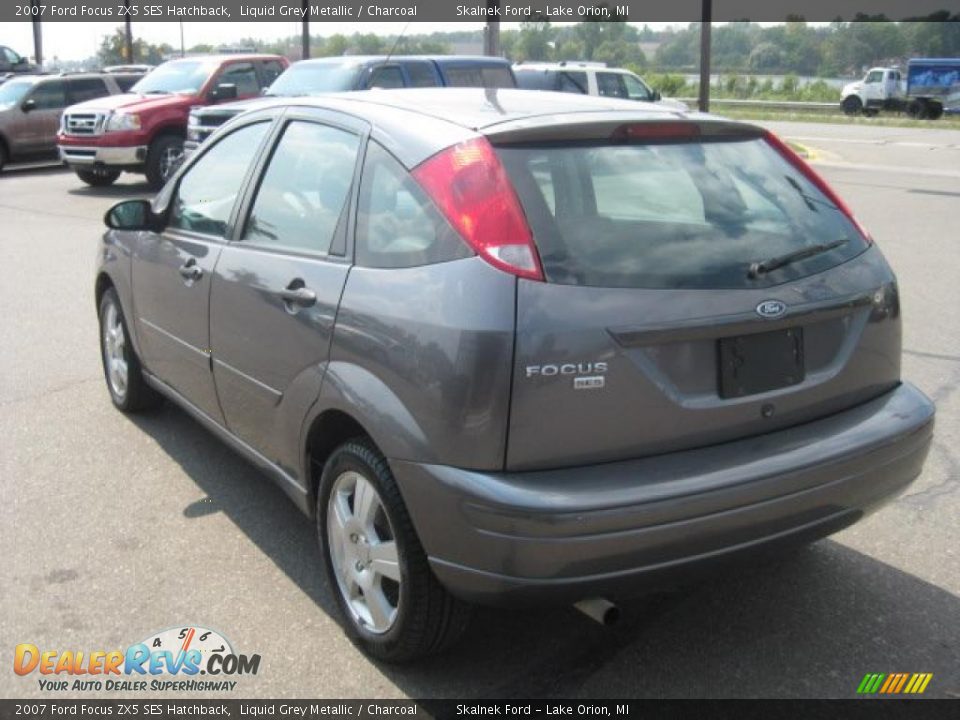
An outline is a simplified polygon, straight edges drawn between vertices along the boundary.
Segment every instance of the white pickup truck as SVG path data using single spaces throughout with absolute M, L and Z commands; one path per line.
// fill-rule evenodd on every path
M 880 110 L 891 110 L 906 113 L 910 116 L 922 119 L 938 119 L 943 113 L 960 111 L 960 59 L 954 58 L 934 59 L 919 58 L 909 60 L 905 79 L 898 68 L 886 67 L 871 68 L 862 80 L 846 85 L 842 91 L 841 107 L 847 115 L 864 114 L 870 116 L 878 114 Z

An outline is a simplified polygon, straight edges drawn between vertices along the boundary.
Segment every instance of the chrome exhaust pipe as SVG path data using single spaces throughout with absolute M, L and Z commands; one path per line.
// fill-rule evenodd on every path
M 620 618 L 620 610 L 618 606 L 609 601 L 604 598 L 597 597 L 582 600 L 574 604 L 574 607 L 596 622 L 604 626 L 610 627 L 618 623 Z

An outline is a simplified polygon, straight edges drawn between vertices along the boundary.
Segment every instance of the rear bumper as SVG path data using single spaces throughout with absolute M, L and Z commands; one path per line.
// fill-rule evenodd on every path
M 113 166 L 120 168 L 140 166 L 145 162 L 147 151 L 147 146 L 124 146 L 110 147 L 59 145 L 59 152 L 61 160 L 71 166 L 87 167 L 97 165 Z
M 623 596 L 725 558 L 784 544 L 814 540 L 848 526 L 902 491 L 920 473 L 932 439 L 935 407 L 917 388 L 905 383 L 880 398 L 822 420 L 744 440 L 632 461 L 558 470 L 515 473 L 487 473 L 400 461 L 390 462 L 436 576 L 453 594 L 482 603 L 569 602 L 596 595 Z

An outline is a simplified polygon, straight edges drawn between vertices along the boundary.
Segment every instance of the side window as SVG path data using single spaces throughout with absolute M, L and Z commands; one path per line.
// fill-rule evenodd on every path
M 410 83 L 411 87 L 433 87 L 438 85 L 438 79 L 435 71 L 431 63 L 420 61 L 403 62 L 411 82 Z
M 652 101 L 652 94 L 648 87 L 640 80 L 634 76 L 630 75 L 622 75 L 623 79 L 629 99 L 637 101 Z
M 287 126 L 270 160 L 259 189 L 243 235 L 244 241 L 260 245 L 300 251 L 327 252 L 338 226 L 345 215 L 346 202 L 352 182 L 359 145 L 359 137 L 342 129 L 303 121 L 292 121 Z
M 421 188 L 397 160 L 375 142 L 370 142 L 364 162 L 357 219 L 356 244 L 356 263 L 361 266 L 384 268 L 403 268 L 442 262 L 471 256 L 472 252 L 445 220 Z
M 598 92 L 599 96 L 612 97 L 627 98 L 628 96 L 622 75 L 615 73 L 610 73 L 598 72 L 596 76 L 598 87 Z
M 558 84 L 556 89 L 561 92 L 566 92 L 584 94 L 588 94 L 588 80 L 585 72 L 562 71 L 558 73 Z
M 264 60 L 261 65 L 261 71 L 263 78 L 263 87 L 267 87 L 274 82 L 279 75 L 283 73 L 284 69 L 283 65 L 279 61 L 273 60 Z
M 237 96 L 252 95 L 259 94 L 260 88 L 254 67 L 252 63 L 235 63 L 227 67 L 217 80 L 217 84 L 224 83 L 236 84 Z
M 270 122 L 263 122 L 244 127 L 224 137 L 212 146 L 183 176 L 172 201 L 168 227 L 218 236 L 226 235 L 227 222 L 247 171 L 269 127 Z
M 368 84 L 368 88 L 378 88 L 387 89 L 404 87 L 404 81 L 402 73 L 398 66 L 381 66 L 372 71 Z
M 869 84 L 881 82 L 883 75 L 883 71 L 873 71 L 868 74 L 865 82 Z
M 125 93 L 129 91 L 135 83 L 136 84 L 144 75 L 116 75 L 112 77 L 120 90 Z
M 509 68 L 500 65 L 488 67 L 474 65 L 459 67 L 445 67 L 444 72 L 447 86 L 456 87 L 510 88 L 517 87 Z
M 63 81 L 56 81 L 50 81 L 38 84 L 29 97 L 35 104 L 35 109 L 40 110 L 61 109 L 67 106 L 65 90 Z
M 98 78 L 80 78 L 68 80 L 69 102 L 71 104 L 78 103 L 108 95 L 109 92 L 104 81 Z
M 10 48 L 4 47 L 2 49 L 4 58 L 8 64 L 12 65 L 16 65 L 19 61 L 19 56 L 13 51 Z

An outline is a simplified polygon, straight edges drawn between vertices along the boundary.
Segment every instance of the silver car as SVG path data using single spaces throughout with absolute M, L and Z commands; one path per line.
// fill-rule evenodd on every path
M 472 604 L 575 603 L 596 617 L 610 619 L 616 600 L 705 565 L 827 535 L 852 524 L 899 493 L 920 473 L 931 442 L 935 407 L 900 375 L 901 317 L 897 281 L 876 244 L 837 195 L 779 139 L 756 126 L 624 101 L 544 92 L 446 89 L 368 92 L 276 101 L 232 119 L 201 146 L 153 201 L 120 202 L 107 215 L 95 286 L 105 379 L 114 404 L 123 411 L 141 410 L 164 397 L 174 401 L 275 480 L 316 524 L 322 560 L 348 632 L 375 656 L 398 662 L 442 649 L 461 634 Z

